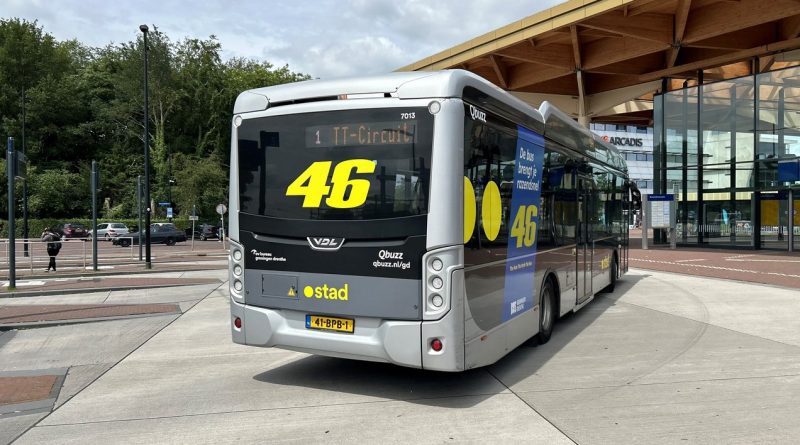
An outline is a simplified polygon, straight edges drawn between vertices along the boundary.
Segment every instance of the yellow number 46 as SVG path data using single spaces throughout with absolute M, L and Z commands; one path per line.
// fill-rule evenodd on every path
M 338 163 L 333 170 L 332 178 L 329 186 L 328 178 L 332 165 L 332 161 L 322 161 L 314 162 L 295 179 L 286 189 L 286 196 L 304 196 L 302 207 L 307 208 L 320 208 L 322 198 L 327 196 L 326 205 L 333 208 L 353 208 L 361 206 L 366 202 L 370 185 L 370 181 L 366 179 L 351 179 L 354 169 L 356 174 L 362 174 L 375 173 L 375 164 L 372 160 L 364 159 L 350 159 Z M 348 197 L 344 198 L 349 186 L 350 192 Z
M 535 205 L 523 206 L 519 207 L 514 219 L 510 232 L 512 237 L 516 238 L 516 247 L 519 248 L 523 246 L 527 247 L 531 247 L 534 243 L 536 239 L 536 221 L 535 219 L 538 215 L 538 207 Z

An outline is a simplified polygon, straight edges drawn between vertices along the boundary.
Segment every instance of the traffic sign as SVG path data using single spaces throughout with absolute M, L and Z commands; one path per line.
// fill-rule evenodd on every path
M 172 207 L 168 207 L 167 210 L 167 218 L 173 218 L 173 209 Z
M 227 211 L 227 207 L 223 204 L 218 204 L 216 207 L 216 212 L 221 215 L 224 215 Z
M 170 202 L 159 202 L 158 205 L 162 207 L 168 207 L 170 206 Z
M 199 219 L 199 217 L 195 215 L 191 216 L 189 218 L 190 221 L 198 221 Z

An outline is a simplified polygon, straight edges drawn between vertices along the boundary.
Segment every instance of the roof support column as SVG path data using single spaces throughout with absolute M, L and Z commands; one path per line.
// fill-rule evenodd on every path
M 578 123 L 585 128 L 589 128 L 590 117 L 587 115 L 586 98 L 584 92 L 585 91 L 584 87 L 583 74 L 582 70 L 578 69 L 576 75 L 578 86 L 578 100 L 577 109 Z

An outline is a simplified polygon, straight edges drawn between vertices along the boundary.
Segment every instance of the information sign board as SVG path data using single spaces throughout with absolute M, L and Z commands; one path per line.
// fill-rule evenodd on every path
M 672 226 L 671 215 L 671 207 L 673 203 L 674 195 L 670 194 L 662 194 L 660 195 L 649 195 L 648 200 L 650 204 L 651 218 L 651 228 L 669 228 Z

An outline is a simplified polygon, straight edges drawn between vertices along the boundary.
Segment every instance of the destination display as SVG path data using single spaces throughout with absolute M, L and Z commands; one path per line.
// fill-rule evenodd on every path
M 346 146 L 373 146 L 409 144 L 416 142 L 417 128 L 416 120 L 409 119 L 405 120 L 377 122 L 350 123 L 305 127 L 305 148 L 316 148 Z

